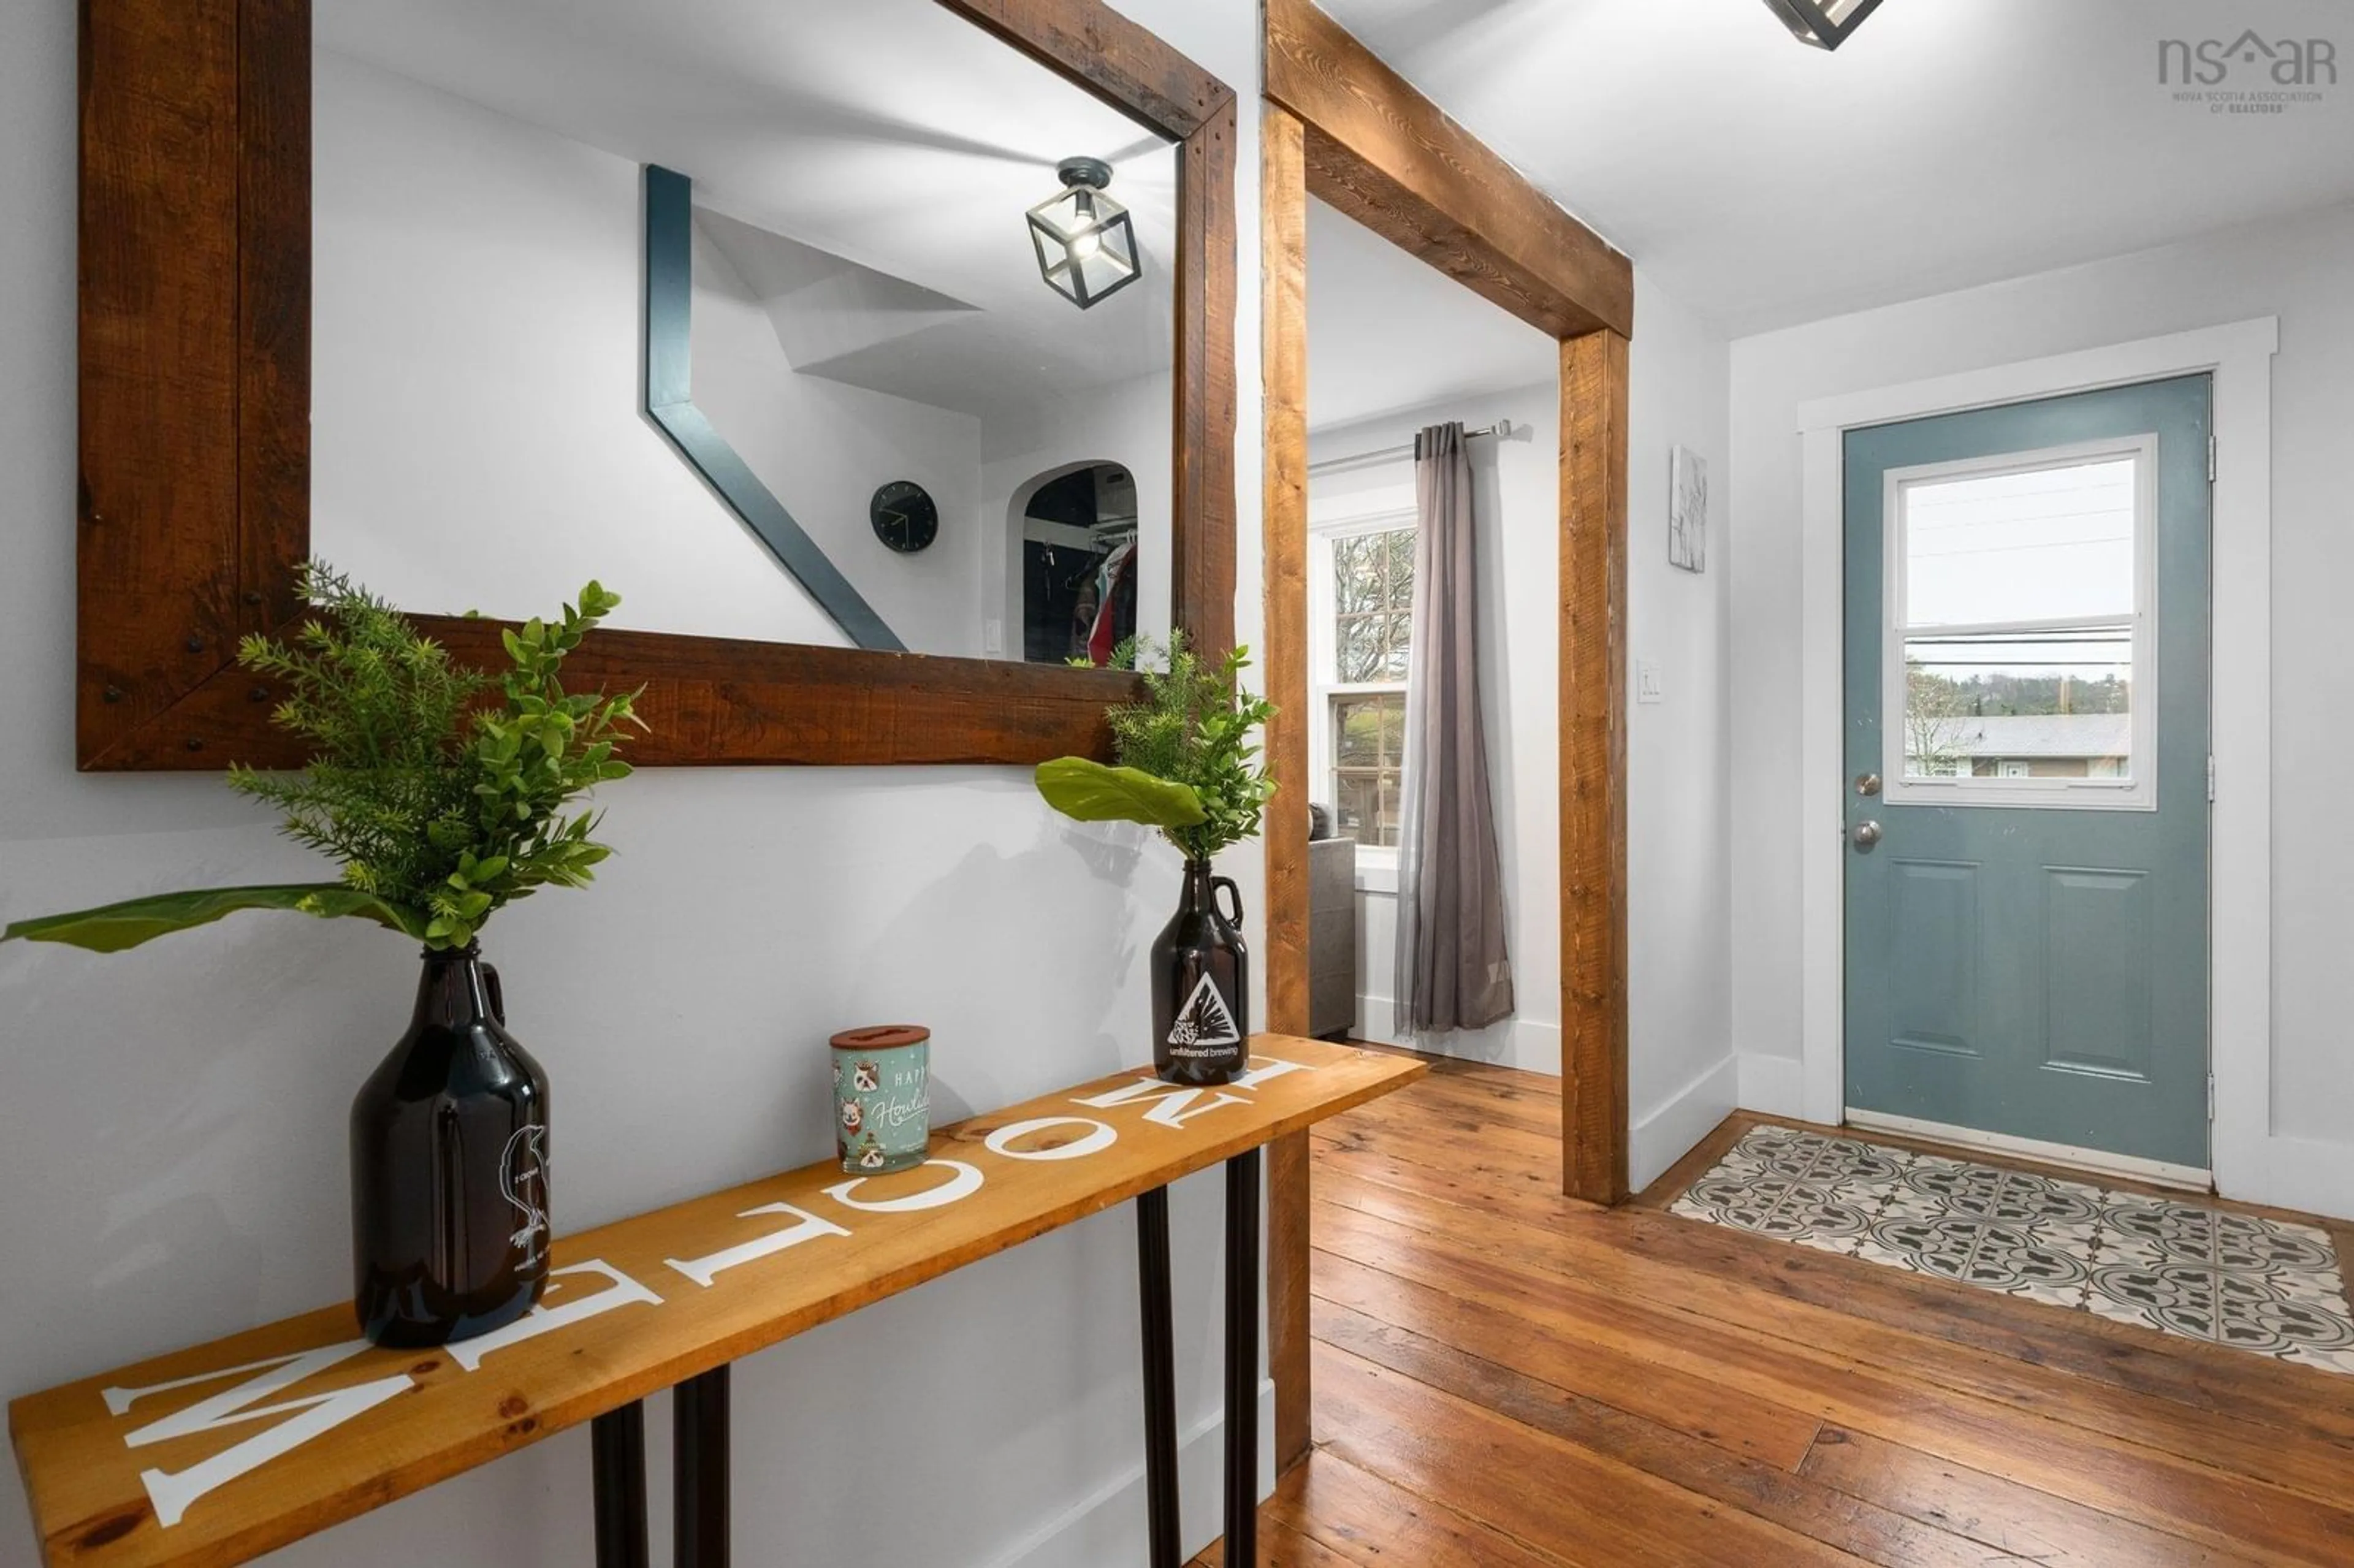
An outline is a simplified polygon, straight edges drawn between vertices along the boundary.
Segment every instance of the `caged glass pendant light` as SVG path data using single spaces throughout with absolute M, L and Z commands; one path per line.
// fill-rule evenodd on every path
M 1061 162 L 1057 171 L 1066 189 L 1028 210 L 1027 217 L 1042 276 L 1047 284 L 1085 311 L 1139 278 L 1141 268 L 1132 222 L 1126 208 L 1105 194 L 1113 174 L 1109 164 L 1097 158 L 1075 157 Z
M 1768 6 L 1800 40 L 1826 50 L 1835 50 L 1879 5 L 1881 0 L 1766 0 Z

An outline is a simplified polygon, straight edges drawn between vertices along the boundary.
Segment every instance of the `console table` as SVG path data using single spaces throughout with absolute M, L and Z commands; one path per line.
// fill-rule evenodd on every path
M 598 1568 L 644 1568 L 648 1559 L 642 1399 L 674 1389 L 675 1560 L 680 1568 L 726 1568 L 730 1551 L 728 1367 L 736 1359 L 1122 1202 L 1136 1201 L 1141 1282 L 1146 1470 L 1151 1568 L 1180 1568 L 1167 1183 L 1220 1162 L 1226 1166 L 1225 1563 L 1251 1568 L 1255 1560 L 1260 1150 L 1267 1143 L 1402 1086 L 1425 1070 L 1416 1060 L 1287 1036 L 1255 1036 L 1250 1074 L 1220 1089 L 1182 1089 L 1134 1070 L 935 1131 L 928 1164 L 896 1175 L 854 1179 L 831 1160 L 557 1240 L 548 1295 L 528 1316 L 496 1332 L 435 1351 L 377 1349 L 358 1339 L 347 1302 L 19 1399 L 9 1406 L 11 1432 L 47 1562 L 56 1568 L 195 1568 L 242 1563 L 584 1422 L 591 1423 Z

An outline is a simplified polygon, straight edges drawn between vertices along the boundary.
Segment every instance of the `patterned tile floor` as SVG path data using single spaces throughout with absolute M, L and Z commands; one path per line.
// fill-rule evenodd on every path
M 2317 1228 L 1782 1127 L 1755 1126 L 1671 1204 L 1670 1213 L 2340 1372 L 2354 1375 L 2354 1323 L 2332 1239 Z

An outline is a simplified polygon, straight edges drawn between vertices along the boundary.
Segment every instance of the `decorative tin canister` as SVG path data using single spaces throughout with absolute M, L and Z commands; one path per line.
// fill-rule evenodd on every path
M 928 1030 L 920 1026 L 884 1025 L 841 1033 L 832 1038 L 835 1091 L 837 1139 L 843 1170 L 862 1176 L 911 1169 L 927 1160 L 928 1139 Z

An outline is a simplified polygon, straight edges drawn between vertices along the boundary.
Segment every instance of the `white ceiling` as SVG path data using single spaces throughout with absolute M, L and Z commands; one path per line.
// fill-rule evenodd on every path
M 1755 331 L 2127 252 L 2267 217 L 2354 199 L 2354 3 L 2325 0 L 1887 0 L 1836 55 L 1798 45 L 1761 0 L 1319 0 L 1342 23 L 1472 131 L 1634 258 L 1671 295 L 1732 334 Z M 2342 84 L 2281 115 L 2217 114 L 2207 102 L 2179 103 L 2157 78 L 2160 39 L 2234 38 L 2250 27 L 2267 38 L 2334 38 Z M 2258 63 L 2235 65 L 2227 87 L 2269 88 Z
M 948 297 L 933 318 L 909 332 L 906 299 L 882 302 L 897 313 L 889 338 L 797 367 L 976 414 L 1006 402 L 1032 402 L 1168 368 L 1172 352 L 1176 150 L 1162 139 L 930 0 L 315 0 L 316 42 L 629 159 L 663 164 L 694 178 L 697 204 L 801 243 L 782 289 L 842 276 L 905 280 L 914 298 Z M 1114 163 L 1113 196 L 1129 207 L 1147 264 L 1143 280 L 1085 313 L 1053 293 L 1038 275 L 1023 210 L 1059 189 L 1055 164 L 1080 154 Z
M 1557 345 L 1545 334 L 1318 200 L 1309 207 L 1309 423 L 1317 431 L 1444 400 L 1544 382 L 1557 376 Z M 1484 424 L 1477 409 L 1466 408 L 1461 418 Z

